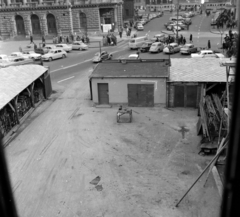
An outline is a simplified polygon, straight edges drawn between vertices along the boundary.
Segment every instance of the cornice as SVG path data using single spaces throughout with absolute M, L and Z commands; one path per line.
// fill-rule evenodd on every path
M 49 10 L 68 9 L 68 6 L 66 5 L 55 5 L 51 6 L 46 6 L 28 7 L 12 7 L 0 8 L 0 13 L 3 12 L 11 12 L 28 11 L 45 10 Z M 97 7 L 100 8 L 112 6 L 119 5 L 119 3 L 103 3 L 99 4 L 86 4 L 74 5 L 73 4 L 72 9 L 79 8 L 93 8 Z

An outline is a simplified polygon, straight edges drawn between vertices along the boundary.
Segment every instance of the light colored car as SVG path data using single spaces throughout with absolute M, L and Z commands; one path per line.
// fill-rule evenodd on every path
M 75 41 L 77 42 L 73 42 L 72 47 L 73 50 L 88 50 L 88 45 L 87 45 L 81 41 Z
M 183 54 L 187 54 L 196 53 L 198 51 L 197 47 L 196 47 L 192 44 L 186 44 L 180 49 L 180 53 Z
M 54 45 L 45 45 L 44 49 L 47 49 L 49 53 L 49 51 L 56 48 L 56 46 Z
M 144 28 L 142 24 L 140 22 L 137 26 L 137 30 L 144 30 Z
M 35 48 L 33 47 L 36 45 L 32 44 L 31 44 L 27 45 L 27 46 L 22 48 L 22 51 L 34 51 Z
M 180 48 L 178 44 L 176 43 L 172 43 L 170 44 L 163 49 L 163 52 L 167 54 L 171 54 L 175 53 L 180 52 Z
M 97 63 L 103 61 L 104 60 L 108 60 L 112 59 L 112 54 L 110 54 L 106 51 L 102 51 L 100 55 L 100 52 L 97 52 L 94 56 L 92 60 L 93 63 Z
M 179 31 L 183 29 L 178 25 L 178 27 L 174 22 L 173 24 L 169 24 L 166 28 L 167 30 L 171 31 L 175 30 L 173 31 Z
M 57 43 L 56 48 L 60 48 L 67 52 L 70 52 L 72 50 L 72 46 L 70 46 L 66 44 L 58 44 Z
M 130 54 L 128 57 L 128 59 L 138 59 L 139 55 L 137 54 Z
M 165 41 L 165 40 L 167 36 L 165 34 L 159 33 L 161 34 L 157 34 L 152 37 L 154 38 L 151 38 L 151 42 L 152 41 L 156 42 L 157 40 L 158 39 L 161 43 L 161 41 Z
M 164 45 L 160 42 L 156 42 L 152 44 L 149 50 L 150 53 L 157 53 L 158 51 L 158 53 L 162 51 L 163 51 L 164 47 Z
M 199 52 L 195 54 L 191 54 L 191 57 L 194 58 L 224 58 L 225 56 L 221 53 L 215 53 L 211 50 L 203 50 L 199 51 Z
M 4 54 L 0 54 L 0 60 L 7 60 L 8 58 L 8 56 Z
M 51 61 L 55 59 L 64 58 L 68 57 L 67 56 L 66 50 L 65 52 L 63 49 L 57 48 L 55 49 L 50 50 L 46 55 L 45 53 L 42 57 L 42 60 L 47 61 Z
M 35 51 L 23 51 L 24 56 L 25 55 L 29 55 L 27 56 L 31 59 L 37 60 L 41 59 L 41 56 L 43 55 L 33 52 Z
M 17 57 L 21 57 L 25 59 L 29 59 L 29 55 L 25 54 L 24 54 L 21 52 L 14 52 L 12 53 L 11 53 L 10 57 L 14 57 L 13 58 Z

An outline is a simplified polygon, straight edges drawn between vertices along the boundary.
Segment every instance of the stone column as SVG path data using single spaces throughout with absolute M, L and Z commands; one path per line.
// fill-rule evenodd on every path
M 11 0 L 7 0 L 7 5 L 10 5 L 11 4 Z
M 43 4 L 43 0 L 39 0 L 39 4 Z
M 28 16 L 24 17 L 25 31 L 27 36 L 30 36 L 32 33 L 32 28 L 30 15 L 26 15 Z
M 46 15 L 43 15 L 41 18 L 41 30 L 44 35 L 44 36 L 48 35 L 48 31 L 47 20 Z
M 23 0 L 23 5 L 26 5 L 27 1 L 28 0 Z
M 70 5 L 68 9 L 69 13 L 69 23 L 70 27 L 69 25 L 70 28 L 70 32 L 73 36 L 73 23 L 72 10 Z

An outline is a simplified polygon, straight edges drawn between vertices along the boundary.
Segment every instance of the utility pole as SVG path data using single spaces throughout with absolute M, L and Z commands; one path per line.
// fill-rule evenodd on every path
M 178 25 L 179 11 L 179 0 L 177 0 L 177 30 L 176 37 L 178 43 Z

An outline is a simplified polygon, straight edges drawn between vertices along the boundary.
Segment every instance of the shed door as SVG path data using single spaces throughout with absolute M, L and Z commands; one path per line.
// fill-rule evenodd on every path
M 184 107 L 184 86 L 175 86 L 174 95 L 174 107 Z
M 99 104 L 109 104 L 109 97 L 108 88 L 108 84 L 106 83 L 98 83 L 98 90 Z
M 128 84 L 128 104 L 129 106 L 138 107 L 150 107 L 154 106 L 154 84 Z
M 196 107 L 197 105 L 197 88 L 196 84 L 195 86 L 191 85 L 193 86 L 186 86 L 186 107 Z

